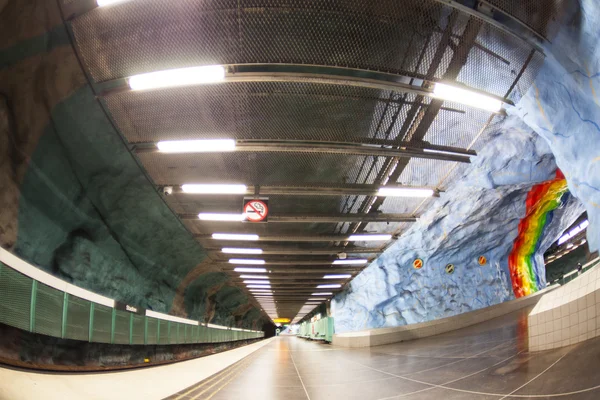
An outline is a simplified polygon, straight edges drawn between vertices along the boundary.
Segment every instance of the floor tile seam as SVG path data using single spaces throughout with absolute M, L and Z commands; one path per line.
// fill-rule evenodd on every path
M 307 389 L 299 372 L 295 362 L 292 354 L 290 352 L 290 357 L 295 369 L 297 374 L 298 374 L 298 378 L 299 378 L 305 393 L 307 400 L 310 400 L 310 397 L 308 393 Z
M 395 379 L 395 377 L 387 377 L 385 378 L 368 380 L 358 381 L 353 381 L 350 383 L 358 383 L 363 384 L 367 383 L 383 381 L 388 380 Z M 307 387 L 312 388 L 320 388 L 327 387 L 340 386 L 344 386 L 348 384 L 348 382 L 344 383 L 327 384 L 323 385 L 306 385 Z

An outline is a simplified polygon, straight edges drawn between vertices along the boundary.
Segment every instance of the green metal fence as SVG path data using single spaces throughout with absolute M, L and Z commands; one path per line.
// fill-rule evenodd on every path
M 566 274 L 561 278 L 557 280 L 560 285 L 564 285 L 579 276 L 578 272 L 576 269 Z M 586 272 L 600 263 L 600 258 L 596 258 L 583 266 L 581 272 L 582 274 Z
M 185 322 L 177 322 L 121 310 L 78 297 L 38 281 L 0 262 L 0 322 L 23 330 L 61 338 L 103 343 L 144 345 L 151 344 L 212 343 L 226 342 L 259 338 L 264 336 L 263 332 L 203 325 L 195 321 Z
M 331 343 L 333 337 L 334 331 L 333 317 L 326 317 L 318 320 L 314 322 L 303 322 L 300 326 L 297 336 L 309 339 L 316 340 L 323 340 Z

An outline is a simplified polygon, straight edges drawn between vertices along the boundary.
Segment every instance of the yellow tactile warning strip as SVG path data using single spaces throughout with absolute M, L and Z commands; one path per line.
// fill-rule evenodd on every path
M 222 389 L 226 386 L 239 374 L 249 366 L 260 351 L 257 351 L 214 375 L 173 395 L 166 398 L 163 400 L 207 400 L 212 398 Z

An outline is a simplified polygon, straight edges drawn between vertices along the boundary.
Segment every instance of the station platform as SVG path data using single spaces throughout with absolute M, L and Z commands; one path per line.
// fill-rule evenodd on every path
M 27 396 L 32 386 L 42 390 L 52 390 L 63 399 L 75 398 L 82 385 L 93 386 L 99 389 L 93 397 L 83 396 L 78 398 L 162 398 L 184 400 L 210 399 L 215 400 L 246 399 L 278 400 L 373 399 L 430 399 L 435 400 L 468 399 L 552 399 L 559 398 L 579 400 L 600 398 L 600 337 L 559 349 L 539 352 L 530 352 L 528 347 L 527 316 L 531 309 L 527 308 L 493 320 L 456 331 L 424 339 L 368 348 L 350 349 L 288 336 L 269 339 L 247 347 L 244 352 L 238 349 L 200 359 L 137 371 L 91 374 L 50 374 L 54 378 L 60 375 L 62 384 L 57 386 L 55 378 L 46 380 L 52 387 L 43 388 L 44 380 L 36 379 L 47 374 L 10 371 L 13 388 L 28 387 L 21 392 L 14 390 L 10 394 L 23 393 L 21 397 L 9 397 L 0 395 L 1 399 L 31 399 Z M 161 395 L 183 384 L 178 378 L 188 381 L 184 388 L 168 396 Z M 147 386 L 143 394 L 134 390 L 123 391 L 124 387 L 136 387 Z M 206 364 L 219 371 L 207 377 Z M 189 384 L 195 374 L 198 378 L 196 383 Z M 0 379 L 9 378 L 3 370 Z M 220 362 L 229 364 L 219 370 Z M 63 394 L 56 390 L 70 391 Z

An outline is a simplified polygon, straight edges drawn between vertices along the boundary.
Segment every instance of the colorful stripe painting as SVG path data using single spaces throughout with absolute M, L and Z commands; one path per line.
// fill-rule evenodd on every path
M 517 298 L 532 294 L 540 289 L 540 278 L 536 275 L 534 267 L 534 258 L 542 238 L 544 229 L 553 211 L 561 205 L 562 198 L 568 191 L 567 182 L 561 171 L 557 170 L 556 178 L 534 186 L 529 192 L 526 199 L 526 214 L 519 224 L 517 237 L 514 242 L 513 247 L 508 259 L 509 269 L 514 293 Z

